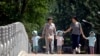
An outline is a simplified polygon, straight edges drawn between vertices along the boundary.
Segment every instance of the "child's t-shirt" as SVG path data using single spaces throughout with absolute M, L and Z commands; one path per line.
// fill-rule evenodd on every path
M 40 38 L 40 36 L 34 36 L 36 37 L 33 36 L 32 38 L 33 46 L 38 46 L 38 42 Z
M 89 41 L 89 46 L 90 46 L 94 47 L 95 45 L 96 37 L 89 37 L 87 38 Z
M 62 46 L 63 45 L 63 41 L 65 39 L 61 36 L 57 36 L 57 46 Z

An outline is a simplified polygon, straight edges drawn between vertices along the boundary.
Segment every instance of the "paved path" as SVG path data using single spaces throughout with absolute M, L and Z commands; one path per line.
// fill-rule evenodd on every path
M 83 54 L 28 54 L 28 56 L 100 56 L 100 55 L 95 55 Z
M 93 55 L 87 54 L 32 54 L 34 53 L 29 54 L 25 52 L 21 52 L 20 55 L 17 56 L 48 56 L 46 55 L 51 56 L 100 56 L 100 54 L 96 55 L 98 54 Z
M 84 54 L 27 54 L 23 56 L 100 56 L 99 54 L 97 55 Z

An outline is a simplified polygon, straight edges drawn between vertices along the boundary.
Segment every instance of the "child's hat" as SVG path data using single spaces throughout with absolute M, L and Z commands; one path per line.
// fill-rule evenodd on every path
M 90 31 L 89 35 L 90 34 L 94 33 L 92 34 L 95 35 L 95 32 L 94 31 Z
M 59 30 L 55 33 L 57 34 L 60 33 L 60 35 L 63 35 L 63 31 Z
M 37 31 L 35 29 L 32 33 L 32 34 L 36 34 L 37 36 Z

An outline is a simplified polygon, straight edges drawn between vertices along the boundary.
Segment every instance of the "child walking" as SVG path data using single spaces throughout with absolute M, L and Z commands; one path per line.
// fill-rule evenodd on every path
M 32 39 L 33 51 L 34 53 L 38 53 L 39 50 L 37 49 L 39 49 L 38 42 L 40 38 L 40 36 L 38 36 L 37 31 L 33 31 L 32 33 L 33 35 Z
M 92 30 L 89 34 L 89 37 L 86 38 L 85 36 L 85 39 L 89 40 L 89 44 L 90 54 L 94 54 L 94 50 L 96 39 L 95 34 Z
M 56 36 L 57 42 L 57 52 L 58 54 L 62 54 L 62 45 L 64 44 L 64 40 L 62 34 L 64 33 L 62 31 L 58 31 L 57 34 L 57 38 Z

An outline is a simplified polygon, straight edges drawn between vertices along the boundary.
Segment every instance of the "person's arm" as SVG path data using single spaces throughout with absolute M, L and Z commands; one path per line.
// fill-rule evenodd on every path
M 44 37 L 46 29 L 46 25 L 45 23 L 42 33 L 42 39 Z
M 72 28 L 70 27 L 65 31 L 63 32 L 65 33 L 70 32 Z
M 96 41 L 96 36 L 94 39 L 95 43 Z
M 64 38 L 62 38 L 62 43 L 64 46 Z
M 33 36 L 31 39 L 31 44 L 33 41 Z
M 86 38 L 83 32 L 83 30 L 81 24 L 80 25 L 80 31 L 84 39 L 85 38 Z
M 82 37 L 87 40 L 90 38 L 88 37 Z
M 56 38 L 56 27 L 54 23 L 54 32 L 53 30 L 54 34 L 54 38 Z

